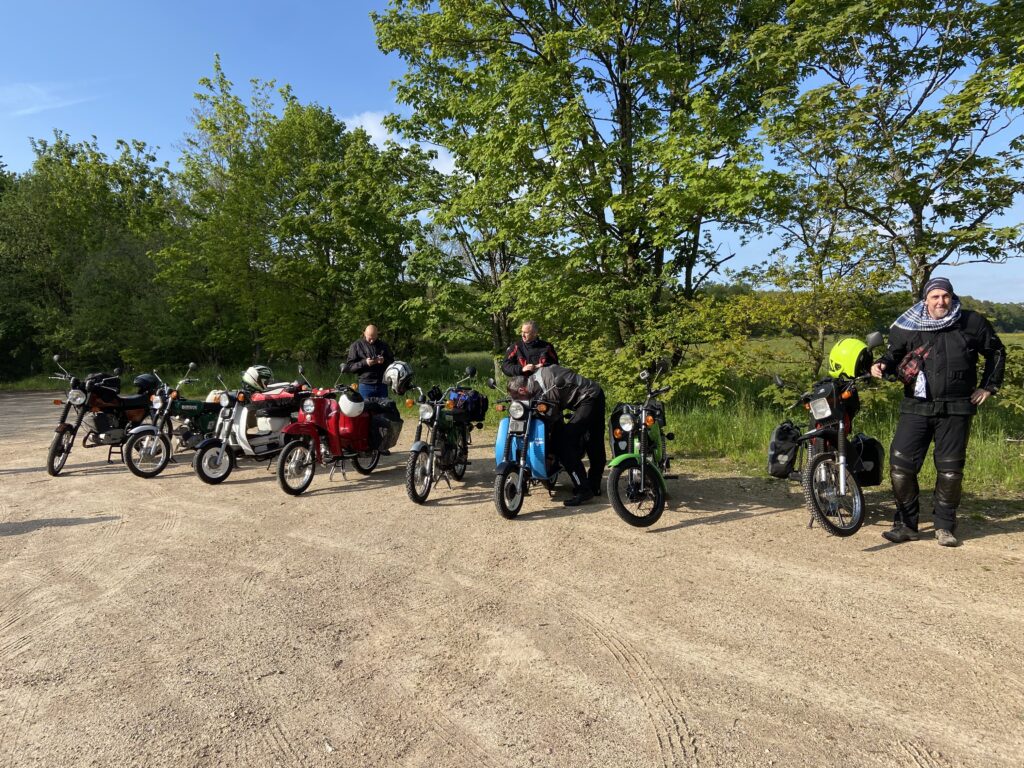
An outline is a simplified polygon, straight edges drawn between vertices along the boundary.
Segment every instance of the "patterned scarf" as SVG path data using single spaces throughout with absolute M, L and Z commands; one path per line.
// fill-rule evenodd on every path
M 920 301 L 897 318 L 892 327 L 897 327 L 905 330 L 929 332 L 942 330 L 953 325 L 959 320 L 961 311 L 961 304 L 958 298 L 954 298 L 950 310 L 945 317 L 938 319 L 931 318 L 927 311 L 925 301 Z

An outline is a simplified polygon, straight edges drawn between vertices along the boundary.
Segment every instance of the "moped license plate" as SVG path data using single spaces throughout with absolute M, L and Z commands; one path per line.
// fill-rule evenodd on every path
M 509 434 L 525 434 L 526 421 L 521 421 L 511 420 L 509 424 Z

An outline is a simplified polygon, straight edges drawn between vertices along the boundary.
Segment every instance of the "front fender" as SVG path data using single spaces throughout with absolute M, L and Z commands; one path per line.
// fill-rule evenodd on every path
M 315 424 L 308 422 L 292 422 L 284 427 L 281 431 L 282 434 L 295 437 L 304 436 L 314 438 L 318 436 L 319 430 Z
M 75 425 L 69 422 L 64 421 L 60 423 L 55 429 L 55 433 L 62 434 L 75 429 Z
M 211 437 L 203 440 L 197 445 L 195 449 L 197 452 L 208 446 L 213 446 L 220 447 L 223 443 L 223 439 L 216 437 Z
M 131 429 L 128 434 L 131 436 L 141 434 L 157 434 L 159 430 L 157 426 L 153 424 L 144 424 Z
M 807 442 L 813 439 L 819 438 L 823 438 L 834 445 L 838 440 L 838 431 L 836 427 L 828 426 L 812 430 L 799 436 L 796 441 L 799 443 Z
M 421 440 L 417 440 L 410 448 L 410 453 L 415 453 L 425 449 L 429 448 L 429 444 L 425 441 Z
M 496 470 L 496 474 L 500 474 L 507 468 L 518 469 L 519 467 L 518 462 L 513 461 L 504 461 L 498 464 Z
M 608 465 L 610 469 L 630 461 L 638 467 L 640 464 L 639 454 L 635 453 L 622 454 L 614 458 Z M 647 464 L 650 468 L 657 479 L 662 491 L 667 493 L 667 489 L 664 477 L 656 465 L 652 462 L 648 460 Z

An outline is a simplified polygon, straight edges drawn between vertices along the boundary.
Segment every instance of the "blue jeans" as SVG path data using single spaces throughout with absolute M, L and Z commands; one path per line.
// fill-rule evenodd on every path
M 387 385 L 383 383 L 373 384 L 359 383 L 358 388 L 360 395 L 364 398 L 386 398 L 388 394 Z

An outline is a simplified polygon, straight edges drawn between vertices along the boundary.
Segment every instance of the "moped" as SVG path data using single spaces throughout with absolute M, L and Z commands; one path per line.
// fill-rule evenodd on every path
M 414 387 L 419 393 L 419 420 L 406 468 L 406 490 L 410 499 L 417 504 L 425 503 L 435 482 L 443 478 L 450 489 L 452 478 L 461 481 L 469 464 L 468 455 L 472 428 L 481 429 L 488 405 L 487 398 L 474 390 L 460 385 L 476 376 L 476 367 L 470 366 L 465 369 L 466 376 L 443 391 L 436 385 L 425 394 L 419 387 Z M 411 407 L 414 401 L 408 400 L 407 405 Z M 424 429 L 428 435 L 423 439 Z
M 188 376 L 197 366 L 190 362 L 185 376 L 173 388 L 166 382 L 160 381 L 160 386 L 152 398 L 153 423 L 141 425 L 132 429 L 125 445 L 125 462 L 132 473 L 146 479 L 158 476 L 173 459 L 173 452 L 195 449 L 203 439 L 213 435 L 220 409 L 220 403 L 186 399 L 181 396 L 182 386 L 200 381 Z
M 148 373 L 136 377 L 137 395 L 120 395 L 120 368 L 111 373 L 93 373 L 80 380 L 61 366 L 59 355 L 54 355 L 53 360 L 62 372 L 49 377 L 69 383 L 66 400 L 54 400 L 54 404 L 64 406 L 47 454 L 47 472 L 52 476 L 58 476 L 67 462 L 79 430 L 84 429 L 82 448 L 108 447 L 107 463 L 112 463 L 115 449 L 121 454 L 131 427 L 142 423 L 150 414 L 150 397 L 159 381 Z
M 863 349 L 855 367 L 847 372 L 837 372 L 818 381 L 792 406 L 803 405 L 810 415 L 809 429 L 803 434 L 787 419 L 774 430 L 769 448 L 769 473 L 777 478 L 800 479 L 807 508 L 811 516 L 807 527 L 812 527 L 815 521 L 829 534 L 841 537 L 851 536 L 860 529 L 864 521 L 864 501 L 862 487 L 881 485 L 885 450 L 877 439 L 861 434 L 851 437 L 854 418 L 860 410 L 859 384 L 870 379 L 871 350 L 883 343 L 882 334 L 875 332 L 867 337 L 865 345 L 854 339 L 839 341 L 836 346 L 850 340 Z M 802 470 L 795 470 L 805 447 L 808 460 Z M 782 380 L 776 375 L 774 379 L 777 386 L 784 387 Z
M 295 382 L 270 384 L 263 392 L 254 392 L 248 389 L 224 390 L 219 397 L 220 411 L 213 436 L 202 440 L 198 445 L 192 462 L 194 471 L 203 482 L 216 485 L 227 479 L 239 459 L 244 458 L 265 461 L 275 458 L 285 446 L 284 428 L 296 419 L 299 405 L 296 396 L 306 385 Z
M 619 403 L 613 409 L 609 425 L 612 459 L 609 463 L 607 486 L 609 499 L 614 510 L 623 521 L 635 527 L 646 527 L 655 523 L 663 514 L 666 495 L 665 479 L 671 465 L 665 441 L 674 439 L 674 434 L 666 430 L 665 406 L 656 398 L 670 390 L 669 386 L 653 388 L 657 377 L 667 371 L 667 364 L 659 363 L 654 369 L 641 371 L 640 378 L 646 389 L 646 398 L 640 403 Z
M 277 477 L 282 490 L 292 495 L 302 494 L 311 484 L 317 466 L 330 467 L 329 479 L 333 479 L 334 473 L 339 468 L 345 478 L 345 462 L 350 461 L 358 473 L 368 475 L 377 467 L 382 453 L 393 445 L 390 435 L 393 428 L 386 424 L 387 436 L 381 434 L 381 413 L 398 413 L 395 408 L 372 400 L 366 401 L 356 392 L 348 388 L 337 389 L 337 380 L 331 388 L 309 388 L 296 396 L 301 403 L 297 420 L 281 429 L 282 437 L 286 442 L 277 460 Z M 301 365 L 298 370 L 304 379 L 304 371 Z

